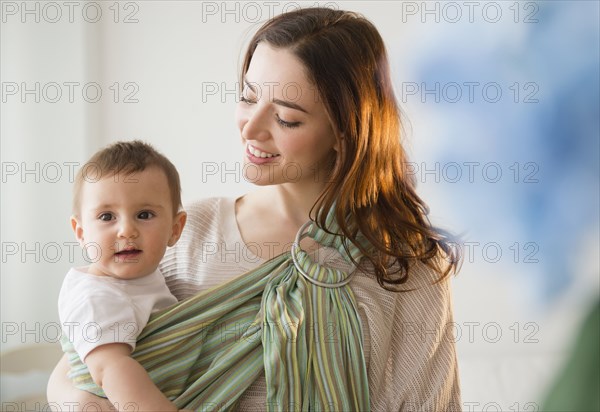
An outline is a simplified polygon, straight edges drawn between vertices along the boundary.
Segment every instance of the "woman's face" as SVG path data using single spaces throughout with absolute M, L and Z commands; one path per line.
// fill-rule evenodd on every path
M 308 80 L 304 72 L 304 65 L 291 53 L 286 49 L 276 49 L 263 42 L 258 45 L 253 56 L 242 86 L 242 95 L 236 111 L 236 120 L 244 146 L 244 162 L 243 173 L 246 180 L 259 185 L 265 185 L 295 182 L 323 184 L 328 174 L 325 169 L 336 148 L 336 138 L 325 109 L 316 89 Z

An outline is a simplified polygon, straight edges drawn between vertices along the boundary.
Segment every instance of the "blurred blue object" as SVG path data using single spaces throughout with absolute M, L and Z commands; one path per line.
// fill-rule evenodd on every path
M 456 101 L 453 87 L 449 87 L 436 104 L 431 106 L 434 119 L 442 119 L 444 123 L 435 139 L 444 142 L 432 162 L 447 163 L 477 162 L 480 169 L 487 164 L 497 163 L 503 175 L 497 182 L 479 178 L 470 183 L 466 178 L 440 187 L 453 202 L 454 211 L 467 221 L 470 236 L 507 245 L 517 242 L 527 245 L 534 264 L 523 268 L 535 291 L 533 295 L 548 303 L 570 287 L 574 280 L 573 260 L 583 258 L 582 247 L 587 240 L 598 237 L 599 216 L 600 90 L 599 1 L 545 1 L 537 3 L 537 23 L 519 24 L 512 22 L 494 25 L 484 22 L 446 27 L 447 37 L 441 42 L 424 43 L 426 51 L 418 57 L 419 84 L 429 85 L 462 85 L 463 97 Z M 478 84 L 471 100 L 465 94 L 469 82 Z M 433 103 L 433 96 L 421 95 L 423 103 Z M 497 97 L 498 88 L 503 95 Z

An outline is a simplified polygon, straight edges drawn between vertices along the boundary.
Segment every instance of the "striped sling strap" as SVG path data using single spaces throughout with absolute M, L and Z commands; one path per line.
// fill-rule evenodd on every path
M 267 388 L 265 405 L 256 405 L 260 410 L 327 411 L 370 410 L 368 384 L 362 344 L 362 331 L 355 297 L 348 284 L 352 274 L 317 264 L 299 247 L 299 240 L 308 235 L 323 245 L 337 249 L 348 262 L 358 261 L 360 253 L 356 247 L 336 233 L 338 227 L 330 211 L 325 231 L 310 222 L 303 226 L 291 250 L 268 261 L 259 267 L 212 289 L 204 291 L 173 306 L 153 314 L 139 337 L 132 357 L 142 364 L 158 388 L 180 408 L 199 410 L 234 410 L 241 394 L 264 372 Z M 71 365 L 70 377 L 78 387 L 104 397 L 103 390 L 95 385 L 86 367 L 80 360 L 69 341 L 63 338 L 62 343 Z

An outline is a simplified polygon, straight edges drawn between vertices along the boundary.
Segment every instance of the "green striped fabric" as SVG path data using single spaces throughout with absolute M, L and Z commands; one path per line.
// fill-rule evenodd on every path
M 338 283 L 347 278 L 348 273 L 316 264 L 298 247 L 224 284 L 200 293 L 169 308 L 153 314 L 139 337 L 132 356 L 143 365 L 158 388 L 180 408 L 199 410 L 234 410 L 240 395 L 264 372 L 268 389 L 263 410 L 332 411 L 369 410 L 369 395 L 362 341 L 362 331 L 355 298 L 349 286 L 332 288 L 317 286 L 303 276 L 293 262 L 291 253 L 295 254 L 296 263 L 308 275 L 319 282 Z M 102 389 L 96 386 L 68 340 L 63 339 L 63 350 L 68 354 L 71 366 L 70 377 L 78 388 L 103 396 Z M 350 261 L 346 248 L 356 262 L 360 256 L 350 242 L 342 243 L 341 237 L 329 234 L 312 224 L 308 234 L 323 245 L 335 247 Z M 329 231 L 336 233 L 336 223 L 330 218 L 327 225 Z

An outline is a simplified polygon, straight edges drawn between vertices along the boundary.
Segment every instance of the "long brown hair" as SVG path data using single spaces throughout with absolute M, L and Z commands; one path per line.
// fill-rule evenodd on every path
M 401 134 L 400 111 L 394 94 L 386 50 L 382 38 L 373 24 L 357 13 L 325 8 L 305 8 L 277 16 L 266 22 L 253 37 L 244 58 L 241 76 L 246 74 L 257 45 L 263 41 L 273 47 L 287 49 L 302 61 L 310 80 L 316 87 L 339 138 L 340 147 L 328 184 L 311 210 L 329 210 L 334 207 L 337 221 L 344 235 L 356 245 L 373 267 L 379 284 L 386 289 L 395 290 L 408 280 L 410 266 L 419 260 L 436 270 L 440 276 L 439 281 L 458 270 L 460 255 L 445 232 L 432 226 L 427 217 L 429 209 L 415 191 L 416 179 L 407 169 L 407 157 L 400 140 Z M 326 212 L 314 218 L 320 227 L 325 227 Z M 359 232 L 368 241 L 369 247 L 358 241 Z

